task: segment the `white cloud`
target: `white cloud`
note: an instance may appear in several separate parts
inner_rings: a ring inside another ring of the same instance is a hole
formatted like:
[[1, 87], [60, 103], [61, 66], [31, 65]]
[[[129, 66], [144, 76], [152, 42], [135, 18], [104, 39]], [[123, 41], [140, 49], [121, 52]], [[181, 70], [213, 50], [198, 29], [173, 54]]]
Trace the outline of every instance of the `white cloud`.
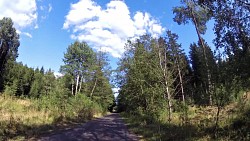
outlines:
[[57, 78], [59, 78], [63, 76], [63, 74], [58, 72], [54, 72], [54, 76]]
[[25, 32], [21, 33], [30, 38], [32, 38], [32, 35], [31, 34], [27, 32]]
[[20, 35], [24, 35], [30, 38], [32, 38], [32, 35], [31, 34], [27, 32], [23, 32], [17, 29], [16, 32]]
[[36, 1], [34, 0], [1, 0], [0, 3], [0, 16], [1, 20], [3, 17], [11, 17], [13, 21], [16, 28], [19, 29], [25, 28], [28, 27], [35, 27], [37, 24], [37, 15], [38, 17]]
[[71, 31], [71, 38], [76, 39], [87, 42], [97, 50], [104, 50], [111, 53], [112, 56], [116, 57], [120, 57], [124, 51], [124, 46], [128, 38], [135, 38], [146, 33], [150, 33], [155, 37], [161, 35], [164, 29], [157, 20], [156, 20], [148, 13], [144, 13], [139, 11], [138, 10], [134, 16], [132, 16], [127, 5], [122, 1], [111, 1], [107, 4], [105, 10], [98, 4], [91, 0], [80, 0], [78, 3], [72, 4], [69, 12], [65, 17], [65, 21], [62, 28]]
[[49, 4], [48, 12], [50, 13], [52, 10], [52, 6], [53, 5]]

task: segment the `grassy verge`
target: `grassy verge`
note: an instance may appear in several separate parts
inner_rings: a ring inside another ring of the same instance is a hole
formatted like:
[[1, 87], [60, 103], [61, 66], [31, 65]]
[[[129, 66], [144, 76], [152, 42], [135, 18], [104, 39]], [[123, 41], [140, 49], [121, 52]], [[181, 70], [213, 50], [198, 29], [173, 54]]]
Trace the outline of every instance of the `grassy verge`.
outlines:
[[214, 127], [215, 123], [216, 107], [190, 107], [188, 112], [189, 114], [189, 118], [187, 123], [183, 123], [181, 119], [181, 113], [174, 113], [174, 118], [170, 123], [162, 121], [155, 121], [148, 123], [144, 116], [140, 115], [134, 115], [125, 113], [121, 113], [129, 129], [134, 133], [143, 136], [143, 140], [153, 141], [157, 140], [158, 141], [168, 141], [173, 140], [177, 141], [192, 140], [196, 141], [197, 140], [203, 141], [218, 140], [250, 140], [250, 107], [245, 107], [244, 110], [238, 111], [231, 111], [237, 107], [237, 105], [230, 105], [225, 107], [221, 113], [220, 119], [219, 126], [216, 131]]
[[39, 99], [30, 99], [24, 98], [22, 99], [9, 96], [0, 96], [0, 140], [23, 140], [33, 138], [46, 134], [53, 132], [53, 133], [64, 129], [73, 127], [93, 118], [94, 117], [100, 116], [105, 113], [100, 106], [93, 102], [83, 95], [80, 95], [75, 97], [70, 97], [66, 99], [62, 100], [55, 97], [45, 96]]

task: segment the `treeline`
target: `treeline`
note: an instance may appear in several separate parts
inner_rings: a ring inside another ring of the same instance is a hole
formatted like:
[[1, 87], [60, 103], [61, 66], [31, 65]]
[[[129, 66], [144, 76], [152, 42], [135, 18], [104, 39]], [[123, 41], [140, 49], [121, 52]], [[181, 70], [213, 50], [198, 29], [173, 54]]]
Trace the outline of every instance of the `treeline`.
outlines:
[[[188, 55], [184, 54], [182, 44], [177, 42], [179, 36], [167, 30], [165, 37], [153, 38], [149, 35], [145, 35], [134, 41], [128, 41], [126, 45], [126, 52], [120, 60], [118, 65], [117, 74], [117, 83], [120, 88], [118, 99], [120, 110], [137, 115], [137, 114], [146, 115], [149, 123], [162, 117], [163, 113], [168, 116], [168, 121], [172, 122], [173, 113], [180, 110], [188, 116], [187, 112], [190, 105], [214, 106], [218, 108], [217, 117], [214, 121], [218, 123], [218, 118], [221, 108], [228, 104], [241, 98], [242, 92], [249, 92], [250, 84], [250, 40], [249, 13], [250, 11], [248, 1], [241, 1], [237, 0], [229, 1], [206, 1], [183, 0], [181, 6], [173, 7], [174, 21], [180, 24], [186, 24], [190, 22], [194, 25], [197, 35], [185, 35], [188, 36], [197, 36], [199, 41], [190, 44], [190, 51]], [[202, 37], [206, 30], [206, 23], [212, 19], [214, 20], [214, 31], [216, 36], [214, 40], [215, 50], [210, 47]]]
[[18, 57], [19, 37], [10, 18], [4, 18], [0, 20], [0, 118], [0, 140], [7, 140], [21, 137], [24, 140], [52, 130], [58, 129], [64, 125], [70, 126], [71, 122], [81, 122], [106, 114], [109, 109], [111, 112], [114, 105], [114, 98], [110, 81], [111, 71], [106, 53], [93, 51], [85, 42], [81, 42], [75, 41], [73, 44], [69, 45], [63, 59], [64, 63], [61, 67], [60, 71], [63, 75], [59, 77], [55, 77], [54, 72], [50, 69], [46, 71], [43, 67], [34, 69], [35, 68], [30, 68], [20, 62], [16, 62], [16, 58]]
[[0, 48], [0, 56], [1, 60], [0, 65], [0, 91], [4, 94], [19, 97], [39, 99], [43, 97], [43, 96], [54, 95], [60, 91], [60, 95], [64, 95], [65, 99], [79, 95], [84, 95], [101, 106], [106, 111], [110, 104], [113, 105], [114, 98], [112, 90], [112, 85], [108, 82], [110, 82], [111, 69], [108, 62], [107, 54], [102, 52], [96, 52], [91, 49], [85, 42], [80, 42], [76, 41], [68, 47], [63, 59], [65, 65], [61, 66], [60, 72], [63, 73], [61, 77], [56, 78], [53, 71], [51, 69], [47, 70], [43, 68], [30, 68], [23, 64], [15, 61], [18, 56], [19, 39], [19, 35], [17, 34], [12, 21], [10, 18], [3, 18], [0, 22], [0, 37], [1, 41]]
[[53, 72], [51, 70], [45, 71], [43, 67], [41, 69], [37, 68], [36, 69], [30, 68], [25, 65], [21, 64], [23, 63], [18, 63], [14, 61], [9, 61], [5, 64], [6, 66], [3, 75], [3, 80], [2, 87], [1, 91], [5, 93], [6, 94], [14, 96], [20, 96], [34, 98], [38, 98], [42, 96], [43, 95], [48, 95], [51, 91], [55, 87], [56, 79]]

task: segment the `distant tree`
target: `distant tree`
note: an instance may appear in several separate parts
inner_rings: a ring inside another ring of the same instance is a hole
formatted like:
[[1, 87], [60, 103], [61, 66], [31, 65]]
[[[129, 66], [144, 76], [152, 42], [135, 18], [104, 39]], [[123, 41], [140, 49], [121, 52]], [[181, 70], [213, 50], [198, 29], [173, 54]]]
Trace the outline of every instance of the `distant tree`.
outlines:
[[[208, 93], [209, 89], [209, 84], [208, 77], [206, 74], [207, 70], [205, 62], [205, 58], [203, 54], [203, 48], [200, 43], [198, 45], [194, 43], [190, 45], [190, 58], [193, 71], [194, 83], [195, 93], [193, 94], [194, 98], [196, 104], [209, 104], [210, 102], [210, 94]], [[217, 72], [217, 68], [216, 59], [213, 54], [213, 53], [206, 43], [205, 46], [207, 59], [207, 63], [211, 71], [209, 72], [213, 75], [212, 76], [210, 80], [212, 84], [215, 84], [216, 82]]]
[[26, 67], [28, 66], [24, 66], [25, 68], [25, 73], [23, 75], [23, 95], [28, 96], [30, 91], [31, 87], [34, 77], [34, 70], [31, 68]]
[[55, 88], [55, 83], [56, 79], [54, 75], [54, 74], [50, 68], [46, 73], [45, 73], [43, 78], [45, 79], [43, 79], [44, 85], [44, 91], [46, 92], [44, 92], [46, 95], [50, 93], [49, 92], [53, 89], [54, 86]]
[[45, 73], [44, 67], [42, 66], [40, 70], [40, 73], [43, 74]]
[[34, 74], [34, 79], [31, 85], [31, 88], [29, 94], [30, 97], [39, 98], [43, 93], [44, 83], [43, 78], [44, 76], [41, 72], [40, 74], [39, 68], [37, 72], [36, 70]]

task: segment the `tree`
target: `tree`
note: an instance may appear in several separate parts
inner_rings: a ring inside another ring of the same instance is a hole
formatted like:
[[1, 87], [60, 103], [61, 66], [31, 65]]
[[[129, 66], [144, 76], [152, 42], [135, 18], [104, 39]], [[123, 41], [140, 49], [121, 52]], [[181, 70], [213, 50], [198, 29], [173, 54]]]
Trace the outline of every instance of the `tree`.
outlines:
[[215, 28], [214, 26], [216, 36], [215, 40], [215, 44], [217, 48], [222, 48], [228, 59], [228, 61], [231, 65], [231, 70], [234, 74], [235, 77], [231, 80], [231, 82], [235, 79], [239, 79], [240, 84], [243, 89], [247, 89], [250, 85], [250, 80], [249, 82], [250, 74], [250, 63], [249, 65], [250, 57], [250, 29], [249, 31], [250, 25], [249, 26], [250, 19], [249, 15], [250, 9], [248, 0], [234, 0], [230, 2], [229, 1], [213, 2], [216, 6], [214, 8]]
[[158, 51], [159, 63], [161, 71], [162, 82], [164, 86], [165, 91], [164, 94], [164, 98], [166, 98], [168, 102], [168, 111], [169, 119], [168, 117], [169, 123], [172, 119], [173, 105], [173, 92], [171, 92], [173, 81], [174, 83], [173, 78], [172, 71], [169, 67], [169, 65], [173, 62], [171, 62], [169, 57], [168, 54], [168, 46], [165, 40], [162, 39], [164, 38], [160, 38], [159, 40]]
[[174, 20], [176, 22], [179, 24], [184, 24], [188, 23], [189, 20], [191, 20], [195, 27], [199, 42], [203, 48], [203, 54], [205, 59], [206, 71], [208, 82], [208, 87], [209, 101], [211, 106], [212, 104], [212, 92], [211, 73], [209, 69], [208, 62], [208, 60], [206, 54], [205, 44], [201, 36], [201, 34], [204, 34], [206, 30], [206, 23], [211, 17], [210, 10], [209, 12], [208, 8], [200, 6], [193, 0], [184, 0], [181, 2], [185, 5], [180, 7], [175, 7], [172, 11], [176, 14]]
[[[163, 76], [163, 72], [160, 68], [159, 52], [158, 41], [157, 39], [153, 39], [150, 35], [145, 35], [134, 41], [128, 41], [125, 48], [127, 49], [123, 58], [121, 58], [118, 72], [119, 76], [116, 78], [120, 79], [119, 83], [120, 88], [118, 100], [118, 104], [120, 109], [125, 108], [123, 109], [127, 111], [136, 114], [140, 114], [145, 116], [146, 122], [150, 122], [150, 123], [154, 120], [156, 120], [162, 110], [167, 111], [166, 105], [168, 101], [167, 97], [166, 99], [167, 94], [166, 89], [165, 80]], [[170, 79], [166, 82], [171, 81]], [[169, 85], [166, 86], [170, 87]]]
[[[209, 104], [210, 102], [210, 96], [208, 92], [209, 88], [208, 76], [206, 74], [207, 70], [206, 72], [205, 58], [203, 55], [203, 48], [199, 43], [198, 45], [194, 43], [190, 45], [190, 58], [193, 71], [194, 87], [195, 89], [194, 100], [196, 104]], [[215, 84], [217, 75], [217, 66], [215, 60], [215, 58], [210, 48], [209, 48], [207, 44], [205, 44], [206, 50], [207, 62], [210, 70], [212, 70], [211, 73], [213, 77], [210, 78], [211, 83]]]
[[[184, 77], [187, 72], [188, 63], [187, 58], [181, 47], [181, 45], [177, 43], [178, 37], [178, 35], [171, 32], [172, 31], [167, 31], [167, 35], [165, 38], [167, 46], [167, 54], [170, 56], [169, 61], [171, 61], [172, 62], [170, 66], [173, 73], [173, 77], [175, 81], [174, 83], [175, 94], [172, 96], [177, 96], [177, 97], [181, 95], [181, 100], [182, 98], [183, 103], [185, 103], [185, 96], [184, 89], [185, 81]], [[179, 94], [180, 93], [182, 94]]]
[[1, 20], [0, 21], [0, 91], [4, 88], [2, 87], [3, 83], [3, 78], [4, 68], [7, 61], [7, 60], [11, 59], [14, 60], [16, 59], [18, 55], [17, 51], [20, 44], [19, 41], [19, 36], [16, 32], [16, 30], [13, 26], [13, 23], [11, 19], [9, 18], [5, 18], [5, 17]]
[[105, 108], [109, 107], [107, 106], [113, 103], [114, 99], [112, 88], [109, 82], [110, 78], [110, 71], [111, 73], [110, 67], [108, 62], [108, 58], [106, 53], [100, 51], [96, 53], [96, 62], [94, 66], [93, 65], [92, 75], [93, 73], [92, 80], [91, 82], [90, 80], [90, 90], [91, 88], [90, 96], [92, 99], [101, 105]]
[[[71, 81], [72, 89], [72, 95], [74, 95], [81, 90], [80, 88], [83, 81], [88, 79], [89, 74], [90, 75], [93, 64], [94, 66], [95, 58], [95, 54], [93, 50], [88, 46], [86, 42], [80, 42], [76, 41], [67, 48], [67, 52], [64, 54], [64, 58], [63, 60], [65, 64], [66, 65], [61, 66], [61, 67], [60, 71], [63, 73], [69, 73], [72, 77], [72, 83]], [[74, 88], [75, 85], [75, 90]]]
[[3, 83], [5, 87], [13, 85], [15, 81], [16, 89], [16, 93], [13, 95], [19, 96], [23, 95], [25, 96], [29, 95], [30, 88], [31, 86], [32, 81], [33, 83], [34, 70], [25, 66], [21, 63], [18, 63], [12, 60], [8, 60], [6, 64], [5, 70], [3, 76]]
[[43, 79], [44, 75], [38, 70], [40, 69], [36, 69], [35, 73], [34, 74], [34, 78], [32, 83], [31, 86], [29, 94], [30, 97], [39, 98], [43, 93], [44, 83]]
[[55, 78], [54, 74], [51, 70], [50, 68], [44, 75], [43, 79], [44, 85], [45, 94], [48, 95], [49, 93], [53, 88], [54, 86], [55, 88]]

